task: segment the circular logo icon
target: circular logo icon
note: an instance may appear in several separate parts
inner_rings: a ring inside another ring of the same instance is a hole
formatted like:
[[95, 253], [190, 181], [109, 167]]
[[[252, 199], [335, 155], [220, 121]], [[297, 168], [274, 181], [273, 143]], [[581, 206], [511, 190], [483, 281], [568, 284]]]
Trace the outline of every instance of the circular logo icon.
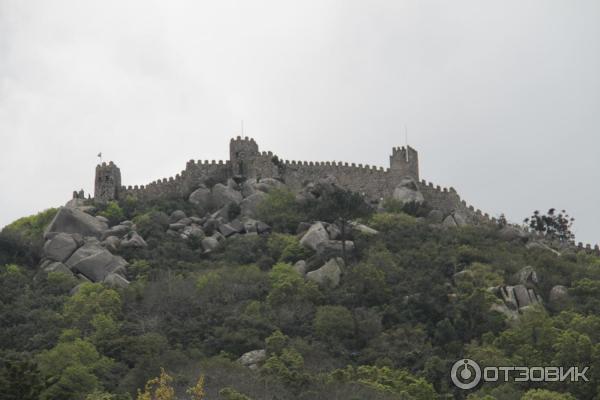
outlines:
[[476, 362], [470, 359], [463, 359], [456, 362], [451, 369], [451, 378], [453, 383], [459, 388], [465, 390], [471, 389], [477, 386], [481, 379], [481, 368]]

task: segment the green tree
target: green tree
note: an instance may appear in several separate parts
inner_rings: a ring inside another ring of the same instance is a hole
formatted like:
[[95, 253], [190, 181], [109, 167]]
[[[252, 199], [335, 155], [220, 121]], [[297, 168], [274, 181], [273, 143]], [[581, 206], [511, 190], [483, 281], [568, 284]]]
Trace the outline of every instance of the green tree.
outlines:
[[552, 208], [548, 210], [547, 214], [542, 214], [537, 210], [534, 211], [531, 217], [525, 219], [524, 222], [527, 226], [533, 230], [544, 234], [549, 237], [564, 241], [574, 240], [575, 236], [571, 230], [574, 220], [567, 214], [565, 210], [557, 213], [556, 209]]
[[300, 222], [307, 219], [305, 214], [296, 200], [294, 193], [288, 189], [282, 188], [275, 188], [270, 190], [265, 199], [258, 206], [257, 215], [259, 219], [267, 223], [276, 231], [290, 232], [294, 232]]
[[575, 400], [575, 397], [567, 393], [560, 393], [542, 389], [533, 389], [525, 393], [521, 400]]
[[44, 387], [42, 379], [36, 363], [27, 358], [19, 357], [4, 360], [4, 365], [0, 370], [0, 393], [2, 398], [6, 400], [37, 400]]
[[331, 187], [321, 187], [319, 191], [321, 195], [315, 202], [309, 202], [307, 206], [313, 219], [339, 224], [341, 232], [342, 250], [342, 256], [347, 266], [346, 243], [348, 227], [350, 222], [355, 219], [369, 216], [373, 211], [359, 193], [335, 186]]
[[[118, 292], [112, 289], [107, 288], [100, 284], [85, 283], [80, 288], [77, 293], [70, 297], [65, 304], [63, 314], [70, 327], [79, 329], [85, 335], [89, 335], [97, 329], [106, 330], [121, 315], [121, 299]], [[102, 320], [99, 319], [98, 315], [103, 315]], [[115, 328], [110, 328], [113, 333]]]
[[313, 323], [315, 332], [321, 339], [331, 344], [334, 344], [340, 341], [345, 342], [351, 339], [355, 332], [355, 326], [352, 314], [348, 309], [342, 306], [333, 306], [330, 305], [318, 307]]
[[124, 220], [124, 215], [125, 215], [123, 210], [116, 201], [109, 201], [103, 211], [98, 214], [108, 219], [110, 226], [115, 225]]
[[106, 377], [114, 365], [112, 360], [100, 355], [92, 344], [81, 339], [76, 339], [72, 341], [62, 341], [53, 348], [39, 354], [37, 358], [40, 371], [50, 385], [41, 394], [40, 399], [45, 400], [59, 399], [72, 400], [77, 400], [92, 392], [103, 389], [102, 378]]
[[241, 393], [230, 387], [225, 387], [227, 388], [224, 388], [219, 391], [219, 395], [222, 399], [227, 400], [252, 400], [251, 398]]

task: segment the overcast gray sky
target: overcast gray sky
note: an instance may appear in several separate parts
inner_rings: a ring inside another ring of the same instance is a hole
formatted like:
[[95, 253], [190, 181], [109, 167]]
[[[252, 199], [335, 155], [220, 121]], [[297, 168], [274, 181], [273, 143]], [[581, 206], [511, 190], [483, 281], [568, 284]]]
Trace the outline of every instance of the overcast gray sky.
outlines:
[[247, 135], [255, 138], [262, 150], [270, 150], [289, 160], [340, 160], [387, 167], [391, 147], [404, 144], [404, 124], [408, 127], [410, 144], [420, 151], [422, 177], [443, 186], [454, 186], [466, 201], [493, 215], [505, 212], [511, 221], [520, 221], [534, 209], [565, 208], [575, 217], [577, 238], [584, 242], [600, 242], [600, 159], [600, 2], [596, 0], [480, 1], [365, 1], [292, 1], [44, 1], [0, 0], [0, 227], [24, 215], [66, 203], [74, 189], [92, 190], [98, 151], [121, 166], [124, 185], [142, 184], [180, 172], [188, 159], [227, 159], [229, 137], [239, 134], [241, 118]]

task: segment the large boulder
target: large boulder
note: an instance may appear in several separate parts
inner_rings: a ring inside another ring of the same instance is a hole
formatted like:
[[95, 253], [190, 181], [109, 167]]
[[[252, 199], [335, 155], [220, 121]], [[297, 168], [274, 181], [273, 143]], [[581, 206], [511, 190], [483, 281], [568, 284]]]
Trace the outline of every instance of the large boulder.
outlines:
[[130, 282], [122, 276], [118, 274], [114, 273], [109, 273], [104, 279], [104, 283], [111, 287], [116, 288], [126, 288], [129, 284]]
[[358, 232], [364, 235], [375, 235], [379, 233], [378, 231], [366, 225], [355, 222], [351, 222], [350, 224], [352, 229], [356, 232]]
[[342, 272], [342, 269], [344, 264], [342, 258], [332, 258], [320, 268], [314, 271], [309, 272], [305, 275], [307, 279], [315, 282], [320, 285], [329, 285], [332, 287], [336, 287], [339, 285]]
[[92, 216], [74, 208], [61, 207], [46, 229], [46, 234], [51, 232], [76, 233], [85, 236], [93, 236], [99, 238], [101, 237], [103, 232], [108, 229], [108, 225]]
[[217, 238], [210, 236], [212, 237], [205, 237], [202, 241], [201, 243], [205, 253], [207, 253], [211, 252], [215, 250], [219, 247], [219, 242]]
[[122, 240], [115, 236], [110, 236], [108, 237], [102, 241], [101, 245], [111, 252], [115, 252], [119, 249], [121, 241]]
[[212, 197], [212, 202], [215, 206], [220, 207], [227, 205], [231, 203], [239, 204], [242, 200], [242, 194], [239, 192], [228, 186], [218, 183], [212, 188], [212, 192], [211, 199]]
[[399, 185], [394, 189], [392, 197], [396, 200], [400, 201], [405, 204], [412, 203], [420, 204], [424, 203], [424, 198], [421, 192], [420, 192], [416, 183], [413, 179], [409, 177], [404, 177], [401, 181]]
[[320, 221], [313, 224], [303, 236], [300, 241], [300, 244], [305, 247], [316, 251], [321, 243], [327, 242], [330, 238], [328, 233], [324, 225]]
[[252, 182], [247, 180], [240, 185], [241, 189], [240, 190], [244, 198], [248, 197], [253, 194], [256, 193], [256, 189], [253, 187], [253, 183], [256, 181]]
[[72, 268], [72, 266], [83, 259], [100, 252], [106, 251], [106, 249], [102, 247], [100, 243], [99, 243], [89, 241], [76, 250], [69, 258], [65, 263], [68, 267]]
[[444, 220], [444, 215], [442, 211], [437, 209], [432, 209], [429, 213], [427, 217], [427, 221], [434, 224], [439, 224], [443, 222]]
[[258, 191], [250, 195], [241, 201], [240, 206], [241, 212], [241, 216], [246, 217], [255, 218], [257, 215], [258, 208], [261, 203], [266, 199], [267, 195], [263, 192]]
[[457, 211], [456, 210], [453, 214], [453, 217], [455, 222], [457, 226], [465, 226], [468, 224], [468, 220], [466, 216], [463, 214]]
[[529, 289], [525, 286], [519, 284], [512, 287], [513, 293], [518, 305], [519, 309], [536, 304], [540, 303], [540, 300], [533, 289]]
[[526, 241], [529, 235], [521, 228], [516, 226], [510, 225], [505, 225], [498, 233], [499, 237], [504, 240], [508, 241], [517, 240], [521, 240]]
[[205, 237], [205, 234], [201, 227], [195, 224], [192, 224], [192, 225], [185, 227], [182, 233], [186, 238], [188, 238], [201, 239]]
[[453, 216], [451, 215], [449, 215], [443, 220], [442, 225], [443, 227], [450, 228], [454, 228], [458, 226]]
[[284, 185], [279, 181], [273, 178], [263, 178], [256, 182], [252, 184], [252, 185], [255, 190], [258, 190], [263, 192], [267, 192], [267, 193], [273, 189], [279, 188]]
[[344, 241], [338, 240], [330, 240], [319, 243], [316, 250], [318, 255], [323, 259], [327, 259], [335, 257], [343, 256], [343, 244], [345, 241], [345, 250], [347, 254], [351, 254], [355, 248], [354, 242], [348, 240]]
[[567, 287], [562, 285], [555, 285], [550, 291], [548, 299], [548, 304], [551, 309], [555, 311], [561, 311], [567, 308], [570, 302], [570, 298]]
[[147, 247], [147, 243], [145, 241], [137, 232], [133, 231], [131, 233], [127, 235], [127, 237], [122, 240], [120, 246], [123, 248], [143, 248]]
[[259, 367], [259, 364], [265, 361], [267, 357], [266, 349], [260, 349], [258, 350], [254, 350], [243, 354], [238, 360], [239, 363], [251, 369], [255, 369]]
[[[80, 273], [93, 282], [102, 282], [109, 273], [124, 273], [127, 263], [122, 257], [112, 255], [109, 251], [98, 245], [92, 245], [85, 245], [77, 251], [74, 254], [67, 262], [72, 271]], [[81, 251], [81, 254], [77, 254]]]
[[306, 274], [307, 266], [306, 262], [303, 260], [299, 260], [294, 264], [293, 269], [301, 275], [303, 275], [302, 276]]
[[67, 266], [60, 262], [52, 262], [43, 268], [43, 271], [47, 273], [61, 273], [69, 275], [73, 275], [72, 272]]
[[172, 212], [169, 218], [170, 220], [170, 222], [176, 222], [187, 217], [184, 211], [180, 210], [176, 210]]
[[102, 240], [110, 236], [115, 236], [119, 238], [121, 238], [130, 232], [133, 226], [120, 224], [112, 227], [104, 232], [101, 239]]
[[523, 285], [529, 288], [533, 288], [539, 284], [538, 274], [532, 266], [526, 266], [519, 271], [515, 276], [515, 281], [519, 284]]
[[190, 194], [189, 198], [189, 202], [195, 205], [204, 210], [208, 209], [210, 205], [211, 197], [211, 193], [210, 189], [206, 188], [205, 186], [200, 187]]
[[50, 240], [47, 241], [44, 246], [44, 254], [45, 258], [55, 261], [60, 262], [64, 262], [74, 253], [78, 246], [78, 244], [70, 234], [64, 233], [59, 233]]

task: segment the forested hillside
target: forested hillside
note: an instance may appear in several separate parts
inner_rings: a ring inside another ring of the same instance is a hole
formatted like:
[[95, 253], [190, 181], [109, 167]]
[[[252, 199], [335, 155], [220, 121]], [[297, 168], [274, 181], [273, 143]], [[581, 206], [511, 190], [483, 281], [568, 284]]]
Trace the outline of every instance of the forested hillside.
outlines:
[[[600, 257], [505, 225], [504, 220], [494, 224], [450, 226], [428, 219], [426, 205], [402, 204], [390, 200], [376, 211], [349, 193], [336, 190], [309, 202], [301, 201], [284, 187], [270, 188], [256, 208], [256, 229], [214, 234], [203, 209], [185, 199], [143, 203], [134, 198], [86, 208], [87, 213], [105, 220], [109, 227], [135, 226], [135, 234], [127, 237], [144, 245], [114, 243], [109, 251], [127, 262], [122, 281], [89, 281], [80, 275], [39, 263], [49, 251], [43, 233], [58, 211], [50, 210], [19, 220], [4, 229], [0, 237], [0, 398], [13, 400], [242, 399], [503, 399], [597, 399], [600, 380]], [[483, 365], [541, 365], [590, 366], [589, 383], [487, 383], [469, 392], [454, 388], [449, 375], [453, 363], [466, 356]], [[323, 248], [306, 236], [322, 228], [333, 241]], [[530, 303], [511, 302], [502, 294], [523, 287]], [[240, 213], [239, 206], [229, 205], [225, 219], [234, 220]], [[189, 227], [196, 220], [204, 232], [195, 236]]]

